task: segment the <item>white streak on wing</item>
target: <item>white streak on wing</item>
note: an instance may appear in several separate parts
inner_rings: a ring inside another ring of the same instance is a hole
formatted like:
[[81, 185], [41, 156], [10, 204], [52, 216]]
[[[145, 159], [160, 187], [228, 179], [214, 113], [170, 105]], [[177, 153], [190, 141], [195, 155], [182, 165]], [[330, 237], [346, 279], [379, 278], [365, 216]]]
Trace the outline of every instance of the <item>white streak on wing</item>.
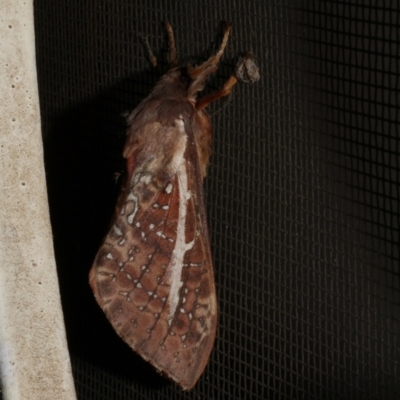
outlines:
[[194, 240], [189, 243], [186, 243], [185, 226], [187, 210], [187, 200], [185, 195], [187, 188], [187, 176], [185, 163], [183, 162], [178, 171], [179, 193], [179, 210], [178, 225], [177, 229], [175, 247], [172, 253], [171, 261], [169, 265], [169, 269], [171, 272], [171, 286], [168, 298], [169, 307], [168, 322], [170, 326], [179, 302], [179, 291], [183, 284], [181, 279], [182, 277], [183, 259], [187, 250], [190, 250], [194, 244]]
[[[186, 148], [187, 138], [186, 133], [184, 128], [184, 124], [182, 120], [178, 119], [179, 120], [175, 120], [175, 126], [177, 127], [171, 129], [177, 129], [180, 134], [180, 136], [177, 135], [176, 142], [176, 149], [173, 158], [170, 163], [169, 168], [172, 173], [176, 173], [181, 166], [183, 159], [184, 152]], [[186, 186], [187, 188], [187, 181]]]
[[136, 196], [131, 192], [133, 191], [130, 191], [128, 196], [127, 197], [127, 202], [132, 201], [138, 202], [137, 201], [137, 196]]
[[131, 192], [130, 192], [127, 198], [127, 202], [133, 201], [134, 209], [132, 213], [127, 216], [127, 220], [128, 224], [132, 225], [134, 218], [138, 210], [138, 197], [136, 196]]
[[184, 132], [184, 121], [182, 115], [180, 115], [179, 118], [174, 121], [175, 123], [175, 127], [177, 127], [178, 128], [180, 132]]
[[170, 326], [179, 302], [179, 291], [183, 284], [181, 280], [184, 256], [186, 252], [192, 248], [194, 244], [194, 239], [191, 243], [186, 243], [185, 239], [185, 225], [187, 213], [187, 204], [188, 178], [186, 168], [186, 164], [182, 153], [182, 158], [177, 173], [179, 192], [179, 210], [176, 240], [175, 247], [173, 251], [171, 261], [169, 265], [169, 269], [171, 272], [170, 282], [171, 282], [170, 292], [168, 298], [169, 307], [168, 324]]

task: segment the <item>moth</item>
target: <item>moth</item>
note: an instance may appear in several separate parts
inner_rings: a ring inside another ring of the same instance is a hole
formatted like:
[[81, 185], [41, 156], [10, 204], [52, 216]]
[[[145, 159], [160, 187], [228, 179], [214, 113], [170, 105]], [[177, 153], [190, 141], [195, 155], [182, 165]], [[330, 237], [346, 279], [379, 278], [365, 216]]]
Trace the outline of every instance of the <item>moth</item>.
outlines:
[[[90, 272], [89, 279], [95, 298], [118, 334], [127, 344], [160, 372], [174, 381], [184, 390], [191, 389], [198, 380], [208, 362], [215, 340], [217, 325], [217, 300], [202, 186], [211, 152], [211, 122], [205, 108], [212, 102], [229, 94], [238, 80], [253, 82], [259, 79], [258, 69], [249, 52], [239, 60], [236, 70], [220, 90], [197, 100], [197, 95], [202, 89], [207, 78], [216, 71], [228, 41], [231, 25], [226, 23], [221, 44], [215, 54], [199, 66], [179, 67], [172, 28], [167, 21], [166, 25], [169, 47], [168, 53], [169, 69], [160, 79], [150, 94], [128, 116], [127, 140], [122, 154], [126, 159], [127, 177], [118, 201], [110, 230], [99, 249]], [[155, 68], [157, 62], [150, 49], [150, 58]]]

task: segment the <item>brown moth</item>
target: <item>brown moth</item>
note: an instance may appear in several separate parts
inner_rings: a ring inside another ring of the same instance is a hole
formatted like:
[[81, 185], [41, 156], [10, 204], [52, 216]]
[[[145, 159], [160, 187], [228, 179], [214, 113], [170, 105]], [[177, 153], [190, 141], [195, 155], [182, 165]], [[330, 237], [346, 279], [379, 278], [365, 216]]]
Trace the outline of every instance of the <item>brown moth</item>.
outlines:
[[[229, 94], [237, 79], [253, 82], [259, 79], [258, 70], [249, 52], [240, 60], [237, 69], [220, 90], [199, 100], [196, 97], [208, 76], [217, 70], [218, 63], [225, 50], [230, 30], [230, 23], [225, 24], [223, 39], [217, 53], [198, 67], [179, 68], [171, 24], [166, 23], [169, 45], [168, 57], [170, 69], [158, 82], [151, 93], [128, 117], [127, 138], [123, 154], [127, 161], [127, 179], [120, 195], [111, 227], [97, 254], [90, 272], [90, 283], [97, 301], [118, 334], [126, 343], [159, 371], [185, 389], [193, 388], [207, 364], [215, 340], [217, 325], [217, 309], [216, 294], [202, 186], [211, 152], [211, 122], [204, 108], [212, 102]], [[150, 51], [151, 62], [156, 66], [155, 58]]]

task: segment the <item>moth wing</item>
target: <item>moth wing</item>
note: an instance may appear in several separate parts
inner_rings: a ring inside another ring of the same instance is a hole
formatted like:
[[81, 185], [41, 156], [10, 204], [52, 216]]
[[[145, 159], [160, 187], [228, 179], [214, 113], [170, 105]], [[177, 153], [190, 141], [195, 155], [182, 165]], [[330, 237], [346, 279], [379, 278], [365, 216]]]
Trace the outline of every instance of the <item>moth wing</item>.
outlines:
[[[96, 299], [117, 332], [125, 342], [158, 370], [175, 381], [184, 389], [192, 388], [205, 368], [214, 343], [217, 323], [217, 308], [211, 255], [204, 209], [202, 186], [195, 141], [185, 138], [181, 156], [165, 157], [166, 142], [160, 145], [160, 155], [154, 142], [152, 152], [156, 157], [148, 157], [148, 162], [144, 162], [147, 150], [143, 148], [128, 152], [128, 179], [119, 201], [111, 228], [98, 252], [90, 272], [90, 283]], [[182, 134], [181, 129], [169, 127], [180, 132], [167, 132], [172, 142], [176, 144], [177, 136]], [[153, 126], [149, 131], [161, 131]], [[147, 139], [147, 146], [151, 146], [151, 140]]]

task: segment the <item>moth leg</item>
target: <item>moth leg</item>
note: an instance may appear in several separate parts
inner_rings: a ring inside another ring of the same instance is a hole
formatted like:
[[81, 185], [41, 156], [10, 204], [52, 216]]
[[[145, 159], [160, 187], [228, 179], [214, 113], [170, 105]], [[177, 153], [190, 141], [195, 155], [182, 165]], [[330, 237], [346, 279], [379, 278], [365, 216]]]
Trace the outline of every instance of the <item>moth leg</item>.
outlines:
[[231, 23], [229, 21], [225, 23], [223, 38], [220, 46], [216, 54], [210, 57], [209, 59], [199, 66], [194, 68], [190, 68], [188, 72], [191, 79], [195, 79], [201, 75], [204, 71], [211, 68], [216, 67], [223, 54], [226, 47], [230, 32], [231, 27]]
[[232, 74], [221, 89], [216, 92], [215, 92], [200, 99], [196, 102], [196, 110], [200, 110], [206, 107], [211, 103], [217, 100], [230, 94], [234, 85], [238, 82], [238, 80], [234, 74]]
[[200, 110], [206, 107], [211, 103], [217, 100], [230, 94], [234, 85], [239, 81], [249, 83], [253, 83], [259, 80], [260, 76], [258, 67], [255, 63], [251, 52], [247, 52], [244, 57], [240, 58], [234, 73], [230, 76], [221, 89], [216, 92], [210, 94], [200, 99], [196, 103], [196, 109]]
[[171, 24], [167, 21], [166, 20], [165, 24], [168, 40], [168, 59], [169, 67], [172, 68], [177, 66], [178, 64], [177, 54], [174, 36], [173, 30]]

